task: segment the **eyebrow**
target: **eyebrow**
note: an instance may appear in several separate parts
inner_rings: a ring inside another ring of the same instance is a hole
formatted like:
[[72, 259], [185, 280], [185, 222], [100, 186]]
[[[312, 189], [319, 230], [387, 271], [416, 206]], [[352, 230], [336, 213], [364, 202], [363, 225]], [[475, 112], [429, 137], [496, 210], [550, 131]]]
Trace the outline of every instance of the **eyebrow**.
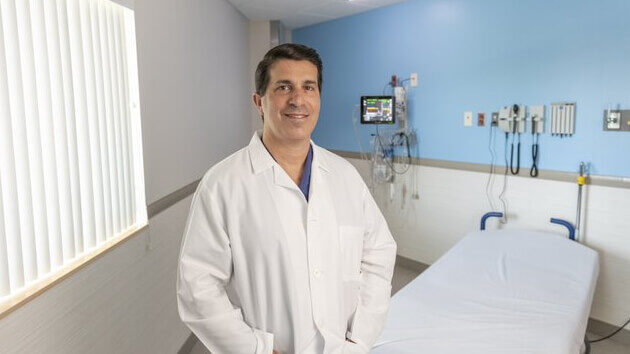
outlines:
[[[285, 79], [283, 80], [279, 80], [274, 83], [275, 85], [282, 84], [295, 84], [290, 80]], [[307, 85], [313, 84], [313, 85], [317, 83], [316, 81], [312, 80], [307, 80], [302, 83], [304, 84], [309, 84]]]

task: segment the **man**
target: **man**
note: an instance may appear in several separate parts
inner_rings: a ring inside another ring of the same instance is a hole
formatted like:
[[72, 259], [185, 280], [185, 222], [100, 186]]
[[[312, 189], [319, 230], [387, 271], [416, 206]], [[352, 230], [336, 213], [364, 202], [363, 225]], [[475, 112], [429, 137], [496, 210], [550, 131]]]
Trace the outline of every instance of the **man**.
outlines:
[[183, 240], [178, 271], [177, 294], [180, 317], [213, 354], [251, 353], [367, 353], [382, 330], [389, 304], [396, 247], [382, 215], [357, 171], [345, 160], [313, 144], [310, 138], [319, 117], [322, 79], [322, 62], [316, 51], [303, 45], [283, 44], [270, 50], [259, 64], [256, 73], [256, 90], [253, 100], [263, 120], [263, 131], [255, 133], [249, 145], [211, 168], [202, 179], [194, 196]]

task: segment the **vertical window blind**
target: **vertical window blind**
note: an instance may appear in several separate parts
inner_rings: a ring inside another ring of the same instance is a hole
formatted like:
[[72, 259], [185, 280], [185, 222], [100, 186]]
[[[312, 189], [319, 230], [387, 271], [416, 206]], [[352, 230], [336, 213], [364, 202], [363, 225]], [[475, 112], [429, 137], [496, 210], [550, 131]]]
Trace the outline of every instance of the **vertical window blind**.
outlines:
[[108, 0], [0, 0], [0, 299], [10, 297], [47, 277], [77, 258], [97, 249], [108, 241], [146, 223], [135, 35], [133, 11]]

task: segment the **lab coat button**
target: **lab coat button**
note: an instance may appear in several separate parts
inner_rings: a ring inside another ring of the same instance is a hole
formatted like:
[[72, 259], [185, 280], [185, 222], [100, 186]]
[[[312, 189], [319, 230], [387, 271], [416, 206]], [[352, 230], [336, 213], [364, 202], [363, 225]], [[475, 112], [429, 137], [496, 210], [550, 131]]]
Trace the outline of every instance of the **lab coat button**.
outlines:
[[313, 273], [316, 276], [314, 277], [319, 277], [321, 276], [321, 272], [320, 270], [316, 268]]

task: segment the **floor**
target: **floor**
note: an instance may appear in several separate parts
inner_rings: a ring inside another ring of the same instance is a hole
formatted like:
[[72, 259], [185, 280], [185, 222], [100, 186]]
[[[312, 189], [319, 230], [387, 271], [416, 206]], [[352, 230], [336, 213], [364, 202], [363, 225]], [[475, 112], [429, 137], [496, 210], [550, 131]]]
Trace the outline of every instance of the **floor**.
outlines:
[[[392, 294], [394, 294], [420, 274], [419, 270], [414, 269], [404, 266], [396, 265], [392, 281]], [[591, 354], [630, 354], [630, 345], [621, 344], [611, 339], [592, 344]], [[199, 342], [197, 342], [190, 353], [191, 354], [209, 354], [209, 351]], [[596, 335], [588, 333], [588, 338], [593, 339], [600, 338]]]

